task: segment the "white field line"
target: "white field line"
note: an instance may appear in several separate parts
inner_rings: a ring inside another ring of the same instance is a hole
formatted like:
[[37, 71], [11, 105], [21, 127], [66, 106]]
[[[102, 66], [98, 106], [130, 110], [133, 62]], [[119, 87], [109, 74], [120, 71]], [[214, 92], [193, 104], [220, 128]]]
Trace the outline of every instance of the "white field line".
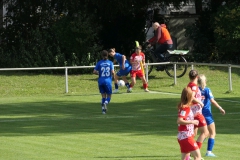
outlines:
[[222, 99], [217, 99], [217, 100], [230, 102], [235, 103], [240, 103], [240, 101], [234, 101]]

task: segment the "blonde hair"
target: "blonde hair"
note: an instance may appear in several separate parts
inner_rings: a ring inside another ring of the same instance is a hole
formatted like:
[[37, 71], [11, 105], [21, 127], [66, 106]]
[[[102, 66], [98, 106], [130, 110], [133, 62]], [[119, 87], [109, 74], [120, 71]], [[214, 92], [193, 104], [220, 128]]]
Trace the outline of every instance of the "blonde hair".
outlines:
[[206, 86], [206, 80], [207, 80], [205, 76], [206, 75], [200, 74], [198, 80], [198, 84], [203, 90]]
[[178, 105], [178, 109], [183, 108], [187, 106], [190, 106], [192, 102], [192, 98], [193, 96], [192, 95], [193, 93], [190, 87], [186, 87], [182, 90], [181, 99]]

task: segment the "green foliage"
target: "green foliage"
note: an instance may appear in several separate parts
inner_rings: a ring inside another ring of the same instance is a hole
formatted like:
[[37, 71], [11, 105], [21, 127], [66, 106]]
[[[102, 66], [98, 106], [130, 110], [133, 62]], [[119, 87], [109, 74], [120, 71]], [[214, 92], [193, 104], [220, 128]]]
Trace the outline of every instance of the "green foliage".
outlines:
[[53, 26], [52, 28], [56, 35], [56, 37], [59, 41], [59, 45], [61, 52], [61, 56], [57, 55], [58, 59], [59, 57], [63, 58], [64, 56], [64, 62], [63, 66], [74, 66], [94, 64], [91, 62], [94, 62], [97, 58], [97, 54], [98, 52], [101, 48], [99, 44], [97, 43], [98, 41], [98, 36], [97, 38], [98, 33], [101, 28], [100, 24], [99, 26], [93, 25], [89, 25], [94, 23], [94, 17], [85, 13], [81, 12], [79, 12], [72, 17], [70, 16], [64, 16], [59, 19]]
[[[47, 30], [41, 30], [40, 32], [39, 28], [35, 28], [37, 29], [32, 29], [28, 31], [28, 38], [24, 37], [22, 33], [18, 32], [15, 36], [14, 43], [14, 47], [13, 45], [5, 44], [2, 45], [0, 55], [5, 58], [1, 58], [1, 64], [5, 67], [38, 67], [49, 66], [53, 66], [53, 64], [57, 66], [62, 66], [62, 64], [57, 63], [54, 58], [54, 55], [58, 53], [57, 47], [58, 47], [56, 43], [52, 42], [52, 37], [48, 32]], [[51, 45], [48, 44], [51, 43]]]
[[200, 14], [198, 19], [190, 26], [186, 26], [186, 36], [188, 36], [194, 41], [193, 60], [199, 62], [211, 62], [230, 63], [234, 63], [239, 64], [240, 60], [240, 54], [238, 45], [240, 42], [240, 9], [238, 1], [232, 1], [227, 3], [227, 5], [220, 6], [218, 2], [218, 5], [212, 2], [212, 6], [210, 6]]
[[131, 49], [135, 46], [134, 41], [144, 42], [146, 38], [144, 32], [146, 17], [146, 10], [151, 4], [157, 2], [161, 5], [172, 3], [176, 6], [183, 1], [177, 0], [169, 0], [159, 1], [151, 0], [147, 1], [125, 0], [120, 1], [118, 0], [105, 1], [99, 0], [78, 0], [68, 1], [62, 0], [40, 1], [24, 0], [26, 1], [17, 0], [13, 1], [9, 0], [2, 0], [3, 4], [8, 4], [7, 13], [7, 17], [3, 20], [7, 27], [1, 29], [0, 34], [2, 42], [0, 48], [0, 57], [6, 58], [0, 60], [0, 64], [4, 67], [22, 67], [65, 66], [88, 65], [94, 65], [98, 57], [98, 53], [100, 49], [106, 49], [114, 46], [119, 52], [129, 56]]
[[211, 28], [211, 21], [210, 17], [211, 13], [210, 10], [204, 10], [199, 16], [199, 18], [195, 20], [195, 24], [194, 22], [191, 26], [186, 26], [186, 31], [185, 35], [192, 39], [194, 41], [193, 48], [193, 60], [197, 62], [210, 62], [217, 61], [218, 57], [218, 56], [215, 51], [214, 47], [214, 43], [213, 28]]
[[214, 34], [216, 41], [216, 47], [218, 48], [221, 58], [227, 61], [231, 61], [239, 64], [240, 62], [240, 54], [239, 50], [240, 38], [240, 9], [239, 2], [235, 3], [234, 3], [222, 6], [219, 8], [217, 13], [213, 15], [214, 21], [213, 25], [214, 27]]

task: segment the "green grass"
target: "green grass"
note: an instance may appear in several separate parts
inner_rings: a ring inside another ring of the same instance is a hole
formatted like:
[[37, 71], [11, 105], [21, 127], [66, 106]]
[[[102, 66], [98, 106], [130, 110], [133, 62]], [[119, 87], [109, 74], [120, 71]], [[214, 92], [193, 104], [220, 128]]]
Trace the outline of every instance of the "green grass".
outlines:
[[[73, 75], [69, 76], [69, 93], [65, 95], [65, 79], [64, 75], [38, 75], [26, 73], [2, 72], [0, 78], [1, 85], [0, 90], [1, 96], [0, 107], [1, 105], [0, 118], [0, 160], [10, 160], [57, 159], [93, 159], [106, 160], [145, 159], [176, 160], [180, 159], [180, 152], [176, 137], [177, 133], [177, 126], [176, 122], [177, 116], [176, 104], [178, 103], [181, 90], [189, 81], [187, 75], [177, 80], [177, 85], [173, 85], [173, 79], [168, 77], [165, 72], [154, 72], [149, 78], [149, 89], [155, 92], [147, 93], [143, 92], [141, 88], [142, 85], [139, 79], [133, 93], [127, 94], [125, 88], [120, 88], [121, 93], [113, 95], [111, 103], [109, 105], [109, 112], [105, 115], [101, 114], [100, 102], [101, 98], [97, 88], [96, 75]], [[240, 131], [239, 127], [240, 123], [240, 98], [240, 83], [239, 78], [240, 72], [233, 69], [232, 77], [233, 83], [233, 91], [228, 93], [228, 76], [227, 69], [221, 68], [195, 67], [200, 73], [204, 73], [207, 77], [209, 86], [213, 92], [215, 98], [226, 111], [226, 115], [222, 116], [217, 109], [213, 108], [213, 112], [216, 124], [217, 133], [214, 151], [218, 160], [226, 160], [239, 159], [240, 141]], [[201, 152], [205, 154], [207, 142], [204, 142]]]

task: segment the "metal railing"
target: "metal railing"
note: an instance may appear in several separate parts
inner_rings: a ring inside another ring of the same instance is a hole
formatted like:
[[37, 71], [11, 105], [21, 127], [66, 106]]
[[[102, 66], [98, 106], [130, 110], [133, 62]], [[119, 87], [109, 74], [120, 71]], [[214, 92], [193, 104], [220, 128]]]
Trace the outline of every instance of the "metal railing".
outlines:
[[193, 69], [194, 69], [194, 65], [213, 66], [228, 67], [228, 79], [229, 87], [229, 91], [232, 91], [232, 81], [231, 68], [240, 68], [240, 65], [225, 64], [221, 64], [205, 63], [201, 63], [187, 62], [189, 63], [181, 62], [164, 62], [160, 63], [146, 63], [146, 79], [148, 82], [148, 66], [151, 65], [156, 65], [173, 64], [174, 66], [174, 85], [178, 84], [177, 83], [176, 70], [176, 65], [179, 64], [186, 64], [192, 67], [190, 68]]
[[[232, 83], [231, 72], [231, 68], [240, 68], [240, 65], [222, 64], [203, 63], [194, 63], [192, 62], [188, 63], [180, 62], [163, 62], [161, 63], [146, 63], [146, 79], [148, 82], [148, 66], [151, 65], [158, 65], [173, 64], [174, 66], [174, 85], [178, 84], [177, 83], [176, 72], [176, 65], [179, 64], [186, 64], [192, 67], [190, 68], [193, 69], [194, 69], [194, 65], [198, 65], [215, 66], [228, 67], [228, 73], [229, 87], [229, 91], [232, 91]], [[7, 71], [32, 70], [49, 70], [64, 69], [65, 71], [65, 92], [68, 93], [68, 70], [71, 69], [80, 69], [89, 68], [93, 68], [96, 66], [68, 66], [64, 67], [44, 67], [26, 68], [0, 68], [0, 71]], [[114, 65], [114, 67], [119, 67], [119, 65]]]

